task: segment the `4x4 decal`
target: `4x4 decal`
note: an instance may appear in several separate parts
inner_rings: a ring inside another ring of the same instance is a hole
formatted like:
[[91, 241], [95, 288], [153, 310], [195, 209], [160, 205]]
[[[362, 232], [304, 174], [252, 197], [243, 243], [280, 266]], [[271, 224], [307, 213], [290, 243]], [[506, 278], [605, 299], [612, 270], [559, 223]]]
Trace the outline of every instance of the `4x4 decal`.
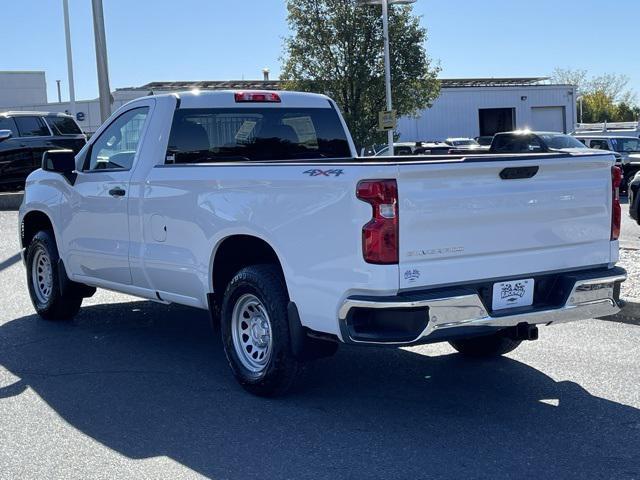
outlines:
[[332, 169], [328, 170], [316, 169], [311, 169], [303, 172], [303, 173], [312, 177], [319, 176], [333, 176], [337, 177], [345, 173], [342, 169]]

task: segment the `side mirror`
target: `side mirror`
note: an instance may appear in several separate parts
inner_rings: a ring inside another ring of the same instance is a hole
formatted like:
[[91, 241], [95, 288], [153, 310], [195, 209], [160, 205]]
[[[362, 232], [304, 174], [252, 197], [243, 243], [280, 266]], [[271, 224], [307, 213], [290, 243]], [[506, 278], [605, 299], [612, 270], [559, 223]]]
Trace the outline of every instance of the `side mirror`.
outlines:
[[72, 150], [49, 150], [44, 153], [42, 159], [42, 170], [58, 173], [62, 175], [72, 184], [74, 183], [76, 177], [75, 154]]
[[0, 130], [0, 142], [1, 142], [8, 139], [12, 137], [12, 131], [10, 130], [9, 130], [4, 129]]

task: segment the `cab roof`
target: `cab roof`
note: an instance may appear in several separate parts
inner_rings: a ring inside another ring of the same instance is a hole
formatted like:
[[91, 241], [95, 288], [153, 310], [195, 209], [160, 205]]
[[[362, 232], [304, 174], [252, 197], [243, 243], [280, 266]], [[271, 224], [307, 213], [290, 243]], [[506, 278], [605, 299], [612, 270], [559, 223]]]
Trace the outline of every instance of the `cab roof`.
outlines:
[[[312, 93], [288, 91], [237, 90], [202, 91], [192, 90], [191, 91], [165, 94], [161, 96], [177, 96], [180, 100], [180, 108], [285, 108], [289, 107], [298, 108], [332, 108], [333, 102], [325, 95]], [[252, 101], [238, 102], [234, 99], [237, 93], [275, 94], [280, 98], [280, 102], [250, 102]]]

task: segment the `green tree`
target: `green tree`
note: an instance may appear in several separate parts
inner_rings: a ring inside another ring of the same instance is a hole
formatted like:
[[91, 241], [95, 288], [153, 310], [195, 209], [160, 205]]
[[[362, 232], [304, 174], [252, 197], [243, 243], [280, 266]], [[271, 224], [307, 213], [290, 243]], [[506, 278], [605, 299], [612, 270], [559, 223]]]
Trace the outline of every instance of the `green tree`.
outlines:
[[[287, 0], [288, 22], [292, 35], [286, 39], [281, 78], [285, 81], [285, 88], [325, 93], [337, 101], [357, 145], [363, 146], [384, 142], [385, 134], [377, 131], [378, 112], [385, 109], [383, 38], [380, 6], [361, 5], [355, 0]], [[439, 94], [438, 68], [427, 55], [425, 48], [428, 33], [420, 24], [420, 18], [415, 15], [411, 6], [395, 6], [390, 8], [389, 23], [393, 104], [399, 115], [415, 115], [422, 109], [429, 107]]]
[[583, 109], [584, 107], [583, 118], [586, 123], [612, 121], [618, 121], [617, 116], [617, 109], [612, 97], [602, 90], [597, 90], [583, 95]]
[[617, 110], [616, 115], [617, 121], [621, 121], [625, 122], [630, 121], [636, 121], [640, 119], [640, 107], [631, 105], [625, 102], [620, 102], [617, 106]]

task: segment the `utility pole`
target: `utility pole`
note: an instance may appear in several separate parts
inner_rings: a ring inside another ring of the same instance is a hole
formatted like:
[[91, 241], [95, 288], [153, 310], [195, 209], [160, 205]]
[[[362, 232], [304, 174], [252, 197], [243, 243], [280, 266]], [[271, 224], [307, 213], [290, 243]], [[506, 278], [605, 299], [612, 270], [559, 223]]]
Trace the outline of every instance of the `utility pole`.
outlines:
[[580, 107], [580, 123], [583, 123], [583, 96], [581, 96], [579, 97]]
[[108, 73], [108, 66], [106, 44], [106, 40], [102, 0], [92, 0], [93, 19], [98, 80], [101, 120], [103, 122], [111, 115], [111, 96]]
[[[359, 0], [359, 3], [365, 5], [382, 5], [382, 11], [383, 28], [384, 46], [385, 81], [386, 99], [386, 108], [390, 113], [393, 109], [392, 102], [391, 75], [389, 37], [388, 14], [388, 6], [396, 4], [408, 4], [415, 3], [416, 0]], [[388, 156], [394, 156], [394, 129], [387, 130], [388, 136]]]
[[[74, 78], [73, 71], [73, 63], [71, 45], [71, 40], [69, 16], [68, 0], [63, 0], [64, 22], [65, 27], [66, 49], [67, 58], [68, 76], [69, 89], [70, 109], [71, 114], [75, 117], [76, 115]], [[58, 87], [59, 100], [60, 98], [60, 87]]]
[[58, 103], [60, 103], [62, 102], [61, 95], [61, 80], [56, 80], [57, 86]]
[[[386, 107], [387, 111], [392, 111], [391, 77], [390, 54], [389, 40], [388, 21], [388, 0], [382, 0], [383, 35], [384, 37], [384, 52], [385, 74], [386, 102]], [[394, 130], [388, 130], [388, 148], [389, 156], [394, 156]]]

